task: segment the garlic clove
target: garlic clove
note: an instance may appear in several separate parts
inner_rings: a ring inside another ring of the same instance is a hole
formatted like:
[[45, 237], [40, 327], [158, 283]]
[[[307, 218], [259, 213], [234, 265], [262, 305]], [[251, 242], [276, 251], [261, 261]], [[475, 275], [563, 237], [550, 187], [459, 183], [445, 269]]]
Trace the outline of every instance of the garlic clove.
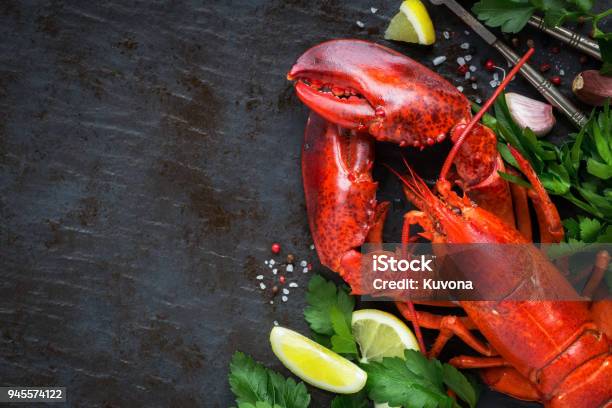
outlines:
[[514, 121], [523, 129], [528, 127], [538, 136], [542, 136], [548, 133], [552, 128], [556, 121], [552, 111], [552, 106], [548, 104], [538, 101], [516, 93], [507, 93], [505, 96], [510, 113]]
[[572, 84], [572, 90], [574, 93], [582, 102], [592, 106], [602, 106], [607, 98], [612, 98], [612, 77], [603, 76], [597, 70], [587, 70], [578, 74], [575, 78]]

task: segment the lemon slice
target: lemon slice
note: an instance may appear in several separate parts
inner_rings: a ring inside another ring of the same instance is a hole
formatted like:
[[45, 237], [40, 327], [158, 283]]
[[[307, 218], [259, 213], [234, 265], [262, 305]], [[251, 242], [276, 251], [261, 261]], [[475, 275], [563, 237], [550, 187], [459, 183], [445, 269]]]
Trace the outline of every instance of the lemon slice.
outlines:
[[365, 363], [372, 361], [380, 361], [384, 357], [404, 357], [404, 350], [409, 349], [418, 350], [419, 348], [417, 340], [409, 328], [400, 319], [389, 313], [373, 309], [363, 309], [353, 312], [352, 318], [352, 331], [355, 339], [359, 346], [361, 353], [361, 361]]
[[432, 21], [423, 3], [419, 0], [404, 0], [400, 7], [400, 11], [393, 17], [385, 33], [385, 39], [415, 43], [426, 45], [432, 45], [435, 41], [435, 33]]
[[274, 353], [285, 366], [294, 374], [313, 386], [332, 392], [346, 394], [356, 393], [364, 387], [367, 379], [367, 373], [356, 365], [343, 357], [300, 334], [296, 332], [276, 325], [270, 333], [270, 342]]

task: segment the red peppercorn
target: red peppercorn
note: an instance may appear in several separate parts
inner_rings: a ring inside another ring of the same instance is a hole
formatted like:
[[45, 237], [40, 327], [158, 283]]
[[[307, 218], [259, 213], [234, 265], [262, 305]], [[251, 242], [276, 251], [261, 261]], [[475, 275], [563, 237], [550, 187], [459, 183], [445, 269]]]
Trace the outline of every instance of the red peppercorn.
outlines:
[[542, 65], [541, 63], [540, 70], [542, 72], [546, 72], [550, 70], [551, 69], [551, 65], [548, 63], [543, 63]]
[[273, 243], [271, 246], [271, 251], [275, 254], [276, 254], [280, 253], [281, 249], [281, 247], [279, 243]]
[[560, 48], [558, 46], [554, 46], [551, 48], [551, 52], [554, 54], [558, 54], [560, 52]]
[[283, 284], [284, 284], [286, 279], [284, 275], [280, 275], [279, 280], [280, 283]]
[[309, 263], [307, 265], [308, 270], [312, 270], [312, 265], [313, 264]]
[[458, 67], [457, 70], [459, 74], [464, 75], [468, 72], [469, 68], [468, 68], [467, 64], [463, 64]]
[[550, 82], [556, 86], [559, 86], [561, 83], [561, 78], [558, 76], [554, 76], [550, 78]]
[[485, 69], [490, 72], [494, 71], [495, 69], [495, 64], [493, 60], [491, 59], [487, 59], [485, 62]]

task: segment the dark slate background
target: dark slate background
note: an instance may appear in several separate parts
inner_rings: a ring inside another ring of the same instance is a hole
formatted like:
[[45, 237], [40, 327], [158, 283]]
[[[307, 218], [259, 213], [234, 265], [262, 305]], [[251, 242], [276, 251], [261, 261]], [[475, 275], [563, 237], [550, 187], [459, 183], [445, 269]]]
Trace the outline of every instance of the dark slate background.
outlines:
[[[226, 378], [230, 355], [238, 348], [286, 374], [269, 349], [267, 337], [273, 321], [307, 333], [301, 314], [304, 304], [303, 288], [310, 276], [299, 271], [287, 276], [302, 286], [292, 291], [288, 302], [269, 305], [270, 291], [260, 291], [255, 276], [263, 273], [269, 288], [273, 277], [265, 265], [271, 241], [280, 241], [285, 253], [314, 262], [316, 270], [332, 276], [317, 265], [306, 222], [299, 162], [301, 142], [307, 111], [297, 100], [284, 76], [294, 60], [308, 47], [329, 38], [356, 37], [380, 41], [430, 65], [436, 55], [447, 55], [450, 61], [437, 69], [474, 98], [488, 96], [490, 75], [480, 68], [486, 58], [502, 59], [444, 10], [429, 7], [438, 31], [451, 30], [454, 36], [429, 48], [386, 43], [381, 35], [400, 2], [315, 0], [223, 1], [0, 1], [0, 318], [0, 385], [67, 386], [69, 406], [227, 407], [234, 402]], [[548, 52], [557, 43], [528, 29], [519, 36], [523, 52], [527, 38], [534, 38], [539, 49], [533, 63], [552, 62], [554, 71], [565, 69], [564, 90], [580, 67], [578, 54], [564, 48], [559, 55]], [[395, 200], [385, 239], [398, 240], [400, 215], [407, 209], [395, 179], [377, 168], [382, 197]], [[455, 72], [455, 57], [466, 54], [458, 44], [469, 41], [481, 87], [475, 92]], [[419, 172], [433, 178], [448, 145], [420, 153], [406, 151]], [[531, 406], [486, 391], [481, 406]], [[395, 163], [398, 148], [378, 145], [378, 162]], [[330, 396], [312, 388], [313, 406], [325, 406]], [[566, 137], [569, 127], [561, 117], [553, 141]], [[534, 95], [520, 78], [511, 88]]]

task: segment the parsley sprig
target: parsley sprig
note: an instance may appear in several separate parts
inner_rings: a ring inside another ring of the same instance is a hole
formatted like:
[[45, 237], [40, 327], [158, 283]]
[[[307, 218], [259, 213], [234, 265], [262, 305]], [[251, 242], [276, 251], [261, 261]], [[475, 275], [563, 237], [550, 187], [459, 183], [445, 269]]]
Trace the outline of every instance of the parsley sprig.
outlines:
[[[462, 373], [448, 364], [443, 364], [435, 359], [429, 360], [418, 351], [406, 350], [404, 358], [385, 358], [380, 362], [359, 363], [361, 367], [369, 374], [365, 391], [354, 395], [335, 397], [331, 408], [361, 408], [368, 406], [366, 395], [376, 402], [387, 402], [392, 406], [402, 406], [406, 408], [419, 407], [457, 407], [456, 401], [447, 394], [446, 389], [452, 390], [471, 407], [475, 407], [477, 396], [475, 388]], [[332, 350], [353, 358], [358, 358], [358, 350], [351, 329], [352, 313], [355, 305], [354, 298], [348, 294], [348, 288], [343, 285], [338, 287], [333, 283], [316, 274], [310, 281], [306, 297], [308, 304], [304, 314], [313, 332], [317, 335], [315, 339], [324, 345], [331, 346]]]
[[559, 26], [568, 21], [575, 21], [579, 18], [591, 20], [594, 38], [598, 41], [604, 63], [601, 69], [602, 74], [612, 75], [612, 33], [603, 32], [598, 26], [601, 21], [612, 13], [610, 9], [598, 14], [591, 11], [594, 4], [594, 0], [479, 0], [473, 7], [473, 12], [490, 27], [501, 27], [502, 32], [514, 33], [519, 32], [526, 25], [528, 20], [534, 13], [539, 12], [543, 14], [545, 24], [550, 27]]
[[443, 364], [435, 359], [429, 360], [419, 352], [406, 349], [404, 359], [396, 357], [390, 358], [383, 358], [382, 362], [372, 362], [361, 366], [368, 374], [367, 386], [369, 397], [377, 403], [387, 403], [391, 406], [402, 406], [406, 408], [435, 407], [456, 407], [456, 401], [447, 394], [446, 388], [453, 391], [472, 408], [476, 406], [477, 398], [476, 391], [465, 376], [454, 367], [448, 364]]
[[[451, 390], [471, 408], [475, 407], [478, 397], [478, 386], [449, 364], [443, 364], [434, 358], [430, 360], [417, 351], [406, 349], [404, 358], [385, 358], [380, 362], [358, 363], [368, 374], [367, 386], [358, 393], [350, 395], [338, 395], [332, 401], [331, 408], [366, 408], [372, 405], [370, 400], [380, 403], [388, 402], [392, 406], [401, 406], [405, 408], [440, 407], [457, 408], [462, 406], [453, 398], [449, 396], [447, 390]], [[304, 384], [282, 376], [258, 363], [249, 356], [241, 352], [235, 352], [230, 364], [229, 382], [239, 408], [307, 408], [310, 402], [310, 397]], [[331, 347], [335, 351], [355, 359], [359, 356], [356, 343], [352, 333], [351, 324], [355, 300], [348, 292], [348, 288], [344, 285], [338, 286], [316, 274], [309, 283], [307, 294], [307, 307], [304, 313], [306, 319], [315, 335], [316, 340]]]
[[232, 391], [236, 397], [237, 408], [307, 408], [310, 402], [310, 397], [303, 382], [297, 382], [290, 378], [286, 378], [255, 361], [249, 356], [241, 352], [237, 352], [233, 355], [230, 365], [229, 383]]
[[[560, 147], [536, 137], [530, 129], [521, 130], [511, 117], [503, 95], [497, 99], [494, 110], [495, 116], [487, 115], [483, 118], [484, 123], [496, 131], [499, 140], [498, 149], [506, 162], [514, 167], [518, 167], [506, 144], [508, 143], [517, 149], [531, 164], [548, 192], [553, 195], [561, 196], [587, 213], [600, 220], [603, 229], [612, 222], [612, 113], [607, 102], [599, 113], [594, 110], [589, 121], [579, 133], [570, 135], [570, 140]], [[520, 182], [503, 173], [502, 177], [514, 182]]]
[[306, 297], [308, 305], [304, 311], [304, 316], [311, 329], [315, 333], [314, 340], [340, 354], [351, 359], [357, 357], [357, 346], [351, 331], [352, 314], [355, 304], [354, 298], [348, 294], [348, 288], [344, 285], [337, 287], [333, 282], [325, 280], [321, 275], [316, 275], [310, 280]]

